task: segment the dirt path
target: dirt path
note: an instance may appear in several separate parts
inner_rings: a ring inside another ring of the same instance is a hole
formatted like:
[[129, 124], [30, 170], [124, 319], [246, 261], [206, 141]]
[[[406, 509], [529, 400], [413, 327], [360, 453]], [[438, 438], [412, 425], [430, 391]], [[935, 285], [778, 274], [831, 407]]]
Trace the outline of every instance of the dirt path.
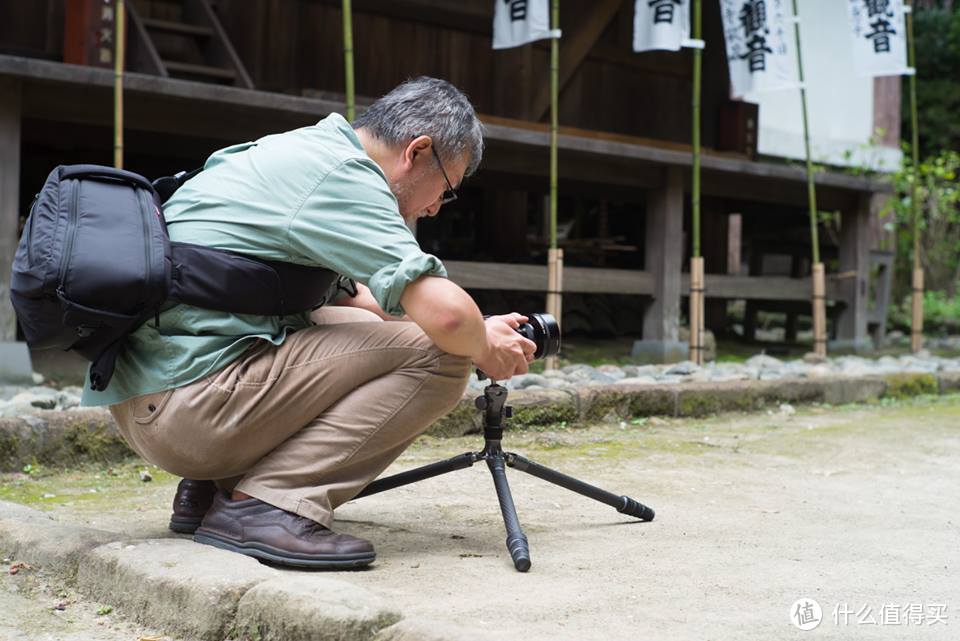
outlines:
[[[960, 397], [940, 397], [887, 406], [800, 409], [796, 414], [729, 415], [698, 421], [675, 420], [599, 426], [586, 430], [508, 435], [507, 448], [619, 493], [625, 493], [657, 509], [656, 521], [642, 524], [609, 508], [520, 473], [509, 472], [520, 518], [531, 543], [533, 567], [527, 575], [515, 571], [505, 550], [503, 527], [489, 474], [483, 465], [354, 502], [339, 510], [338, 529], [373, 539], [379, 558], [372, 570], [340, 576], [381, 594], [407, 614], [456, 623], [523, 641], [813, 639], [956, 640], [960, 635]], [[131, 465], [94, 477], [91, 473], [12, 479], [0, 484], [0, 498], [45, 505], [59, 517], [140, 536], [163, 536], [174, 479], [156, 472], [153, 483], [139, 483]], [[480, 438], [421, 441], [397, 465], [410, 467], [479, 447]], [[791, 625], [791, 605], [800, 598], [815, 599], [822, 609], [822, 623], [806, 633]]]

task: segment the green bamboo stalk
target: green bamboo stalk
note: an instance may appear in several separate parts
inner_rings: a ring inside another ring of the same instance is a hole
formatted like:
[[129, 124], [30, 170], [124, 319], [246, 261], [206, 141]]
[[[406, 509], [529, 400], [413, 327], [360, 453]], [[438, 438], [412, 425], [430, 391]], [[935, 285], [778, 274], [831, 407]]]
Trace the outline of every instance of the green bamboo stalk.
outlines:
[[124, 146], [123, 131], [124, 127], [123, 100], [123, 75], [125, 63], [125, 13], [124, 0], [118, 0], [115, 7], [114, 26], [115, 51], [114, 60], [114, 166], [119, 169], [123, 167], [124, 157]]
[[[701, 48], [693, 48], [692, 142], [693, 150], [692, 183], [691, 199], [693, 228], [693, 257], [700, 257], [701, 253], [700, 222], [701, 210], [700, 206], [701, 192], [700, 178], [701, 154], [701, 94], [702, 52]], [[693, 7], [692, 39], [701, 40], [702, 23], [701, 0], [694, 0]]]
[[[800, 89], [806, 163], [808, 194], [808, 200], [813, 258], [813, 264], [820, 263], [819, 242], [818, 238], [816, 193], [815, 188], [812, 162], [810, 150], [809, 130], [805, 88], [803, 87], [804, 79], [801, 50], [799, 22], [794, 23], [798, 72], [798, 79], [801, 85]], [[792, 4], [794, 17], [798, 19], [797, 0], [793, 0]]]
[[[913, 169], [913, 175], [911, 183], [911, 201], [913, 248], [913, 263], [914, 269], [920, 269], [920, 209], [917, 194], [917, 190], [919, 179], [919, 135], [916, 84], [916, 68], [912, 10], [906, 17], [908, 48], [908, 66], [914, 69], [914, 73], [909, 78], [912, 138], [911, 146]], [[912, 9], [913, 2], [907, 2]]]
[[[558, 183], [558, 110], [559, 76], [559, 38], [551, 38], [551, 127], [550, 150], [550, 249], [557, 249], [557, 205]], [[559, 0], [552, 0], [552, 29], [559, 29]]]
[[343, 35], [344, 45], [345, 84], [347, 120], [353, 122], [355, 118], [355, 95], [354, 72], [353, 46], [352, 23], [352, 13], [351, 0], [342, 0]]

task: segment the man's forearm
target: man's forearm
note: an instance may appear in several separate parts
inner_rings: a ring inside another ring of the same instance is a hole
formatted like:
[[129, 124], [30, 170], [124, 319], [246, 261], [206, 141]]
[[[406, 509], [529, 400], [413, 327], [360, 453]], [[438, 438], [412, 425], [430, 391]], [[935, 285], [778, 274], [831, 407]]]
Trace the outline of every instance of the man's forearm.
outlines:
[[401, 298], [401, 303], [411, 320], [417, 323], [439, 348], [451, 354], [469, 356], [475, 360], [481, 358], [487, 347], [486, 328], [480, 311], [471, 297], [461, 288], [445, 278], [426, 276], [407, 286]]

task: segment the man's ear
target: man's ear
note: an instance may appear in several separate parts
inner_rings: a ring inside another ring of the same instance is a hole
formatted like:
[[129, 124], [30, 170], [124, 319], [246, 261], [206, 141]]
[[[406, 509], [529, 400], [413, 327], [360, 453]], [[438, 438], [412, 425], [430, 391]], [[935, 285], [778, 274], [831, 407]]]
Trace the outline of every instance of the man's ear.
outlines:
[[426, 135], [421, 135], [412, 140], [403, 150], [403, 156], [401, 159], [401, 163], [404, 169], [408, 171], [412, 170], [415, 161], [418, 155], [429, 152], [432, 145], [432, 140], [430, 136]]

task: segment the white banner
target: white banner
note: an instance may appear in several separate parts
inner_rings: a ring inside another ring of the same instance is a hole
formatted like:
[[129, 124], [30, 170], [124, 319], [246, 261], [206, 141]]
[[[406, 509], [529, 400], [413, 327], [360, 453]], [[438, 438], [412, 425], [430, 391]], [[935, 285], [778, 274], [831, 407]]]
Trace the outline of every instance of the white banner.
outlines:
[[520, 46], [537, 40], [560, 37], [560, 30], [550, 30], [550, 21], [549, 0], [495, 0], [495, 7], [493, 31], [493, 49], [502, 49]]
[[799, 86], [793, 25], [790, 20], [788, 0], [720, 0], [727, 56], [733, 97], [739, 98], [748, 93], [794, 88]]
[[854, 53], [854, 60], [858, 75], [867, 76], [901, 75], [907, 72], [906, 31], [902, 0], [848, 0], [848, 4]]
[[635, 0], [633, 43], [633, 51], [638, 52], [656, 50], [678, 51], [690, 38], [690, 0]]

